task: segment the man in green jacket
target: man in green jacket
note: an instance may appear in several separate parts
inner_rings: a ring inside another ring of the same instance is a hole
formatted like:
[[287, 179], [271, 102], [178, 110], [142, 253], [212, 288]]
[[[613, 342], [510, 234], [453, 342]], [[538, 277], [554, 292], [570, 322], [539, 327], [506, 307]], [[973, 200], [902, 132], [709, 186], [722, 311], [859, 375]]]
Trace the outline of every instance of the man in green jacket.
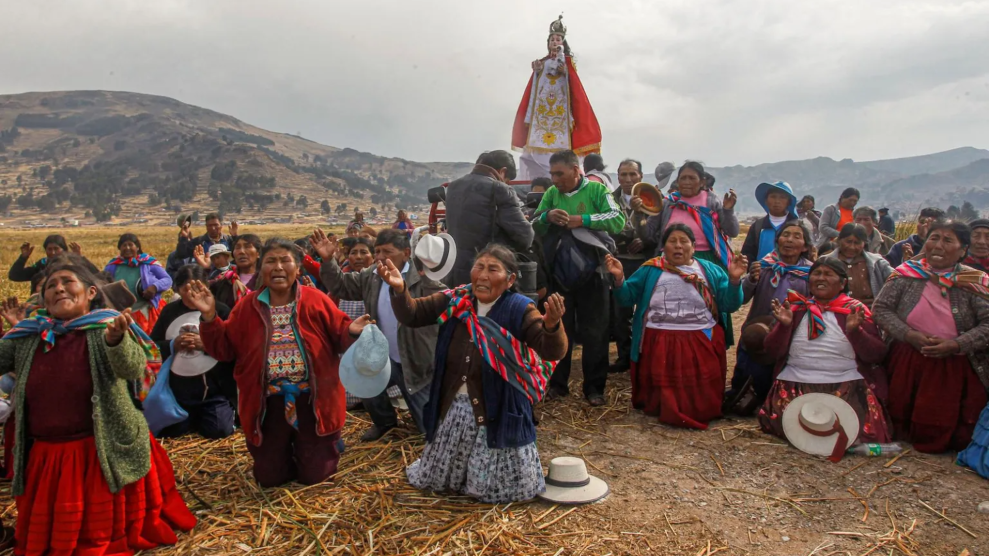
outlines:
[[[558, 364], [551, 380], [549, 397], [568, 396], [573, 344], [579, 340], [582, 345], [583, 395], [593, 407], [603, 405], [608, 367], [610, 284], [603, 272], [596, 272], [589, 280], [571, 291], [562, 291], [554, 284], [553, 289], [564, 296], [566, 309], [563, 322], [569, 341], [568, 353]], [[625, 224], [625, 216], [604, 184], [587, 180], [580, 173], [578, 156], [572, 151], [561, 151], [550, 157], [550, 173], [554, 185], [544, 194], [533, 221], [533, 228], [538, 235], [544, 236], [551, 232], [584, 228], [604, 236], [620, 233]], [[553, 269], [549, 269], [548, 274], [553, 275]]]

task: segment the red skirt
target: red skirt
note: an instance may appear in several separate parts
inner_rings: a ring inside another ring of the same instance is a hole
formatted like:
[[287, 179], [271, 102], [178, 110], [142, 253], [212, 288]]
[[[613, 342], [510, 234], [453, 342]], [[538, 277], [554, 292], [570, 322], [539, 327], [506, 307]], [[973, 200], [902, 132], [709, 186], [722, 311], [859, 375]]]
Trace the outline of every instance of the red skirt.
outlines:
[[855, 411], [859, 420], [859, 433], [856, 442], [867, 443], [883, 443], [890, 442], [891, 438], [888, 427], [886, 413], [874, 393], [865, 380], [855, 380], [847, 382], [828, 384], [803, 383], [776, 379], [764, 404], [757, 414], [760, 425], [764, 432], [786, 439], [782, 424], [782, 416], [786, 408], [795, 398], [805, 394], [814, 393], [832, 394], [847, 402]]
[[890, 376], [888, 409], [892, 419], [896, 436], [912, 443], [917, 451], [934, 453], [949, 450], [962, 450], [969, 444], [980, 413], [987, 403], [987, 392], [973, 369], [967, 355], [957, 355], [946, 358], [927, 358], [906, 342], [895, 342], [891, 348], [886, 367]]
[[644, 328], [639, 359], [632, 363], [631, 370], [633, 407], [643, 410], [647, 415], [658, 416], [660, 422], [681, 427], [706, 429], [709, 421], [720, 417], [727, 371], [726, 352], [724, 332], [720, 326], [714, 326], [710, 341], [703, 331], [679, 331]]
[[151, 438], [151, 469], [145, 477], [112, 495], [102, 472], [93, 436], [81, 440], [59, 443], [37, 441], [31, 446], [25, 471], [26, 487], [24, 495], [16, 497], [17, 513], [15, 555], [66, 555], [81, 556], [130, 555], [139, 550], [148, 550], [161, 545], [173, 545], [178, 541], [173, 529], [190, 531], [197, 522], [177, 491], [173, 469], [167, 454], [155, 439]]

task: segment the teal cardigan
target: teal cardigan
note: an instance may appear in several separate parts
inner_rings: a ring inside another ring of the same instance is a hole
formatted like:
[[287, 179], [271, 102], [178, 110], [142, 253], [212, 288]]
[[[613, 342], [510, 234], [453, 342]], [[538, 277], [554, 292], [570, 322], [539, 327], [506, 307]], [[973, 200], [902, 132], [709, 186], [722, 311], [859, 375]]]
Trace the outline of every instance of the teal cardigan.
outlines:
[[[631, 356], [632, 360], [638, 362], [640, 353], [644, 322], [655, 287], [663, 271], [657, 267], [642, 265], [632, 276], [625, 280], [621, 288], [613, 291], [614, 298], [621, 306], [636, 306], [633, 321], [632, 349]], [[741, 284], [730, 284], [726, 271], [719, 265], [696, 257], [696, 260], [703, 270], [707, 281], [713, 291], [719, 312], [729, 314], [738, 310], [742, 303], [743, 296]]]
[[[101, 470], [111, 493], [118, 493], [123, 487], [145, 477], [150, 469], [151, 452], [148, 425], [142, 413], [136, 409], [128, 393], [126, 381], [142, 378], [146, 364], [143, 349], [128, 333], [117, 346], [106, 346], [104, 329], [86, 330], [90, 367], [93, 381], [94, 437]], [[24, 410], [26, 386], [34, 357], [41, 340], [40, 335], [12, 340], [6, 339], [0, 340], [0, 374], [15, 372], [17, 379], [12, 397], [16, 418], [16, 437], [14, 443], [14, 472], [12, 493], [16, 496], [23, 495], [25, 488], [26, 446], [28, 442], [26, 419]]]

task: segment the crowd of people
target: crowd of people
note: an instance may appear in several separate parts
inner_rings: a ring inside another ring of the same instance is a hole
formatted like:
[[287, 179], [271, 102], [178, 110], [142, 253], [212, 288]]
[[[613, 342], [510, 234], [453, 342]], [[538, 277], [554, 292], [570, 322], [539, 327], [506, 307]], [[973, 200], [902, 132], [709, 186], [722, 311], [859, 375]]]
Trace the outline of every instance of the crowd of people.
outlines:
[[[102, 265], [88, 261], [79, 245], [55, 234], [44, 240], [45, 257], [30, 263], [34, 248], [25, 242], [7, 277], [32, 284], [29, 300], [7, 299], [0, 309], [10, 328], [0, 341], [6, 476], [12, 480], [18, 511], [16, 530], [4, 533], [20, 555], [96, 546], [127, 552], [176, 542], [175, 530], [189, 531], [196, 522], [179, 495], [168, 456], [155, 439], [195, 433], [214, 440], [242, 430], [258, 485], [317, 484], [337, 472], [348, 410], [363, 408], [372, 423], [360, 441], [376, 442], [402, 423], [396, 404], [408, 407], [408, 425], [425, 435], [426, 450], [407, 470], [409, 483], [425, 491], [455, 491], [493, 504], [530, 499], [547, 487], [536, 444], [535, 405], [570, 396], [573, 347], [581, 345], [582, 396], [591, 407], [609, 404], [608, 374], [630, 372], [633, 407], [667, 425], [698, 429], [727, 414], [754, 415], [763, 430], [801, 447], [828, 439], [820, 453], [838, 460], [852, 444], [905, 440], [924, 453], [958, 450], [971, 466], [989, 465], [985, 446], [972, 436], [989, 399], [989, 220], [951, 221], [935, 206], [920, 210], [914, 234], [896, 243], [890, 211], [859, 205], [860, 191], [850, 187], [821, 212], [785, 182], [763, 183], [754, 192], [765, 213], [751, 224], [738, 252], [731, 245], [740, 232], [735, 191], [715, 192], [716, 179], [697, 162], [657, 167], [655, 184], [646, 183], [641, 162], [622, 160], [614, 186], [602, 158], [561, 151], [549, 157], [550, 177], [533, 180], [526, 199], [512, 187], [516, 162], [505, 150], [482, 153], [471, 173], [447, 185], [445, 222], [439, 234], [414, 226], [403, 211], [391, 227], [373, 231], [358, 211], [340, 239], [319, 229], [295, 241], [240, 232], [235, 222], [226, 235], [219, 215], [206, 215], [206, 233], [194, 238], [192, 216], [179, 216], [177, 244], [164, 263], [144, 251], [139, 236], [124, 232], [117, 242], [118, 256]], [[389, 362], [381, 390], [346, 392], [340, 359], [372, 323]], [[166, 386], [177, 405], [164, 413], [158, 395]], [[736, 338], [732, 315], [747, 304], [748, 310]], [[727, 390], [729, 349], [736, 361]]]

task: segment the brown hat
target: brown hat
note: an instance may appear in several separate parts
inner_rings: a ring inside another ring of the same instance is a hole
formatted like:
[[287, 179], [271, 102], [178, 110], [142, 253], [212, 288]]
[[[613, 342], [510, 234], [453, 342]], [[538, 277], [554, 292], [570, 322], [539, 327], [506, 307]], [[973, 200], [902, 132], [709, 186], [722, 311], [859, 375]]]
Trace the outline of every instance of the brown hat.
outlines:
[[192, 219], [191, 217], [191, 213], [183, 213], [178, 216], [176, 220], [177, 226], [181, 227], [187, 222], [191, 223]]
[[768, 315], [754, 318], [748, 323], [744, 327], [741, 332], [741, 338], [740, 343], [744, 348], [750, 359], [759, 364], [766, 365], [775, 363], [774, 359], [766, 353], [764, 342], [766, 338], [775, 324], [775, 318], [771, 316]]
[[99, 288], [103, 296], [105, 304], [112, 309], [119, 311], [132, 307], [137, 300], [135, 296], [130, 290], [126, 282], [122, 280], [117, 281], [99, 286]]

